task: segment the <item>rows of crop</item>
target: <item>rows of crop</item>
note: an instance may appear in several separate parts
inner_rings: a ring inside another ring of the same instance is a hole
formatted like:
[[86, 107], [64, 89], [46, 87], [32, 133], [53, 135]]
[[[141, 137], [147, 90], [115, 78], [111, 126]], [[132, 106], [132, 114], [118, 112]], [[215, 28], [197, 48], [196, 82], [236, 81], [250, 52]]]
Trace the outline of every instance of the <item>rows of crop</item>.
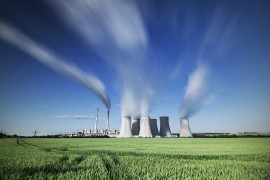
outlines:
[[262, 140], [258, 139], [239, 141], [229, 141], [221, 139], [213, 141], [209, 140], [203, 142], [191, 139], [180, 140], [178, 139], [162, 139], [158, 140], [150, 139], [144, 139], [140, 140], [132, 139], [90, 139], [26, 139], [20, 140], [20, 145], [16, 144], [14, 139], [7, 139], [5, 140], [0, 140], [0, 175], [1, 179], [25, 179], [29, 178], [40, 179], [138, 179], [269, 179], [270, 175], [270, 164], [269, 139]]

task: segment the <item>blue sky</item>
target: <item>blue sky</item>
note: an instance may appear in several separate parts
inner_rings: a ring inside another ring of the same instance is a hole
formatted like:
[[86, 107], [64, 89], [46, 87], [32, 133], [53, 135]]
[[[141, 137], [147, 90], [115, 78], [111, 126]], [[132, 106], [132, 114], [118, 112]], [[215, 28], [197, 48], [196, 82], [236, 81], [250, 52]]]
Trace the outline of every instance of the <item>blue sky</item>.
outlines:
[[[50, 52], [59, 59], [98, 79], [104, 86], [111, 103], [110, 128], [121, 128], [121, 115], [129, 115], [142, 114], [155, 118], [164, 115], [170, 116], [170, 124], [172, 132], [179, 132], [180, 128], [179, 118], [183, 115], [183, 109], [194, 112], [189, 118], [192, 132], [234, 132], [253, 131], [270, 132], [269, 110], [270, 104], [270, 34], [270, 6], [268, 1], [106, 1], [56, 1], [52, 2], [28, 0], [24, 1], [12, 0], [0, 2], [0, 20], [4, 28], [7, 25], [29, 39], [46, 52]], [[0, 129], [11, 134], [31, 135], [36, 128], [41, 134], [50, 134], [70, 132], [74, 132], [78, 129], [94, 128], [94, 120], [53, 118], [52, 116], [65, 115], [72, 115], [95, 116], [95, 109], [99, 106], [101, 118], [106, 118], [106, 108], [100, 99], [93, 92], [67, 76], [63, 75], [42, 63], [38, 54], [33, 55], [30, 51], [26, 50], [29, 45], [21, 46], [4, 38], [0, 38]], [[105, 120], [100, 119], [99, 128], [105, 128]]]

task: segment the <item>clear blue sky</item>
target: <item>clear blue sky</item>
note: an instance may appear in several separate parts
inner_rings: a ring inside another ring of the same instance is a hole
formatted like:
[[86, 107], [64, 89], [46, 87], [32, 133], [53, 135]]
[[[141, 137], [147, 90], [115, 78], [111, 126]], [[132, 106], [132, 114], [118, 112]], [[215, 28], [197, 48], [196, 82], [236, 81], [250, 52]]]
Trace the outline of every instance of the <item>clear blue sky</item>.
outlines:
[[[52, 2], [28, 0], [24, 1], [14, 0], [2, 0], [0, 4], [0, 21], [7, 23], [37, 43], [48, 49], [62, 59], [95, 76], [104, 84], [111, 101], [111, 113], [110, 128], [120, 129], [121, 123], [121, 113], [133, 102], [123, 101], [123, 95], [129, 87], [139, 102], [146, 97], [148, 116], [155, 118], [164, 115], [170, 116], [170, 124], [172, 132], [179, 132], [180, 108], [184, 101], [189, 80], [194, 72], [202, 66], [206, 66], [208, 75], [203, 84], [207, 89], [195, 103], [200, 105], [197, 112], [189, 118], [192, 132], [234, 132], [253, 131], [270, 132], [269, 110], [270, 106], [270, 5], [269, 1], [151, 1], [88, 1], [77, 2], [73, 1], [62, 1]], [[96, 107], [100, 107], [100, 118], [106, 118], [106, 108], [100, 100], [94, 93], [75, 81], [54, 71], [38, 61], [33, 56], [14, 45], [0, 38], [0, 129], [11, 134], [31, 135], [36, 128], [40, 134], [50, 134], [70, 132], [74, 132], [78, 129], [94, 128], [94, 120], [51, 118], [57, 115], [76, 115], [95, 116]], [[99, 128], [105, 128], [105, 120], [100, 119]]]

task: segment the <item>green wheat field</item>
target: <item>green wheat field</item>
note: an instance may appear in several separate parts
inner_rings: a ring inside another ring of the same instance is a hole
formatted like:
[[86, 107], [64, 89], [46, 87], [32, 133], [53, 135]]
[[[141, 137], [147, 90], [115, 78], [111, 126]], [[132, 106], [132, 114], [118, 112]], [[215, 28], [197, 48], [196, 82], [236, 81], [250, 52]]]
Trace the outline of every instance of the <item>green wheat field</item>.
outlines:
[[221, 179], [270, 179], [270, 138], [188, 138], [148, 138], [119, 139], [115, 138], [102, 139], [100, 138], [58, 138], [54, 139], [46, 138], [19, 138], [19, 146], [15, 138], [9, 138], [7, 139], [0, 139], [0, 179], [113, 179], [117, 180], [122, 179]]

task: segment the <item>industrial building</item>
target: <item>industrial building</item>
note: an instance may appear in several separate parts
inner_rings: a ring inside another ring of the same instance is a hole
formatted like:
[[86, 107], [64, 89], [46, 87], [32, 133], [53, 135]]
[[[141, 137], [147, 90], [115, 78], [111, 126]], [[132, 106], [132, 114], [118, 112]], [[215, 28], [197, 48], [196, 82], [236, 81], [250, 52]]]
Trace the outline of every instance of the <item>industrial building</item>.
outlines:
[[119, 129], [108, 129], [110, 130], [104, 129], [97, 129], [99, 130], [93, 129], [78, 129], [77, 132], [77, 134], [73, 134], [72, 137], [76, 137], [75, 136], [79, 137], [83, 137], [98, 136], [103, 136], [107, 135], [112, 137], [117, 136], [118, 136], [120, 132]]

